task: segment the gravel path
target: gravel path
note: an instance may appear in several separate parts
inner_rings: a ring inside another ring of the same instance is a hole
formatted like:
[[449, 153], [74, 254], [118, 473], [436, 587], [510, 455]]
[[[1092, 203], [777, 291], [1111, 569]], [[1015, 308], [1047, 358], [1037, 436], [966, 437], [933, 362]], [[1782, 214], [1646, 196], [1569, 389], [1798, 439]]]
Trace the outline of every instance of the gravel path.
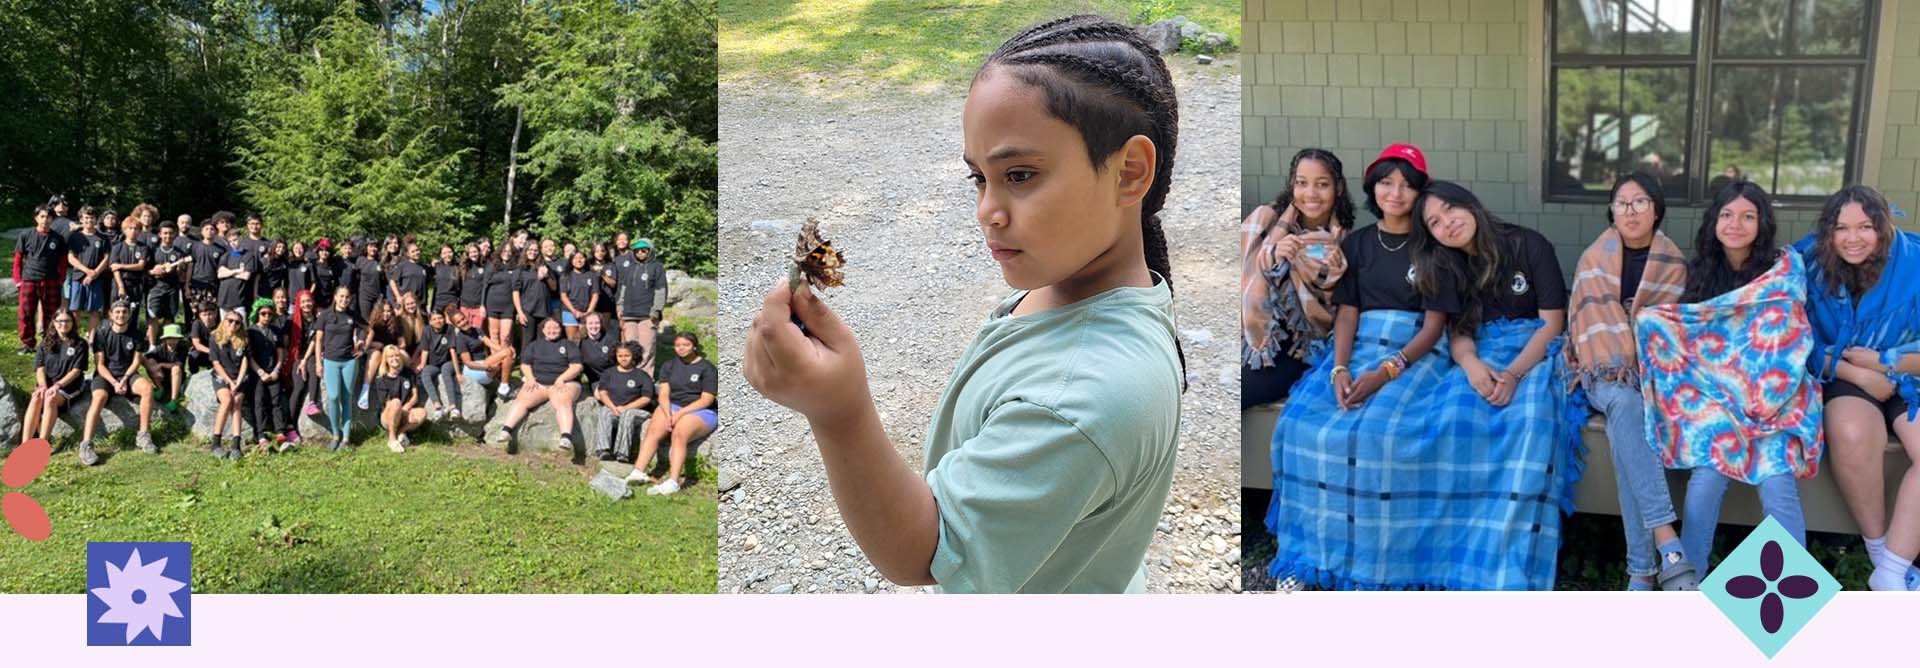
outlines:
[[[764, 291], [784, 275], [798, 223], [813, 215], [848, 257], [847, 284], [825, 297], [860, 337], [882, 421], [903, 455], [918, 469], [926, 424], [953, 365], [990, 309], [1009, 292], [988, 254], [973, 215], [973, 193], [960, 159], [962, 89], [904, 93], [842, 81], [825, 90], [799, 90], [788, 82], [732, 81], [721, 88], [720, 334], [724, 426], [711, 453], [719, 469], [741, 486], [723, 497], [720, 511], [719, 592], [912, 592], [885, 582], [865, 560], [837, 514], [806, 420], [756, 395], [739, 374], [744, 331]], [[1182, 58], [1174, 70], [1182, 104], [1181, 140], [1164, 224], [1173, 248], [1177, 324], [1188, 357], [1190, 389], [1183, 398], [1182, 440], [1172, 496], [1149, 554], [1150, 590], [1157, 592], [1239, 591], [1238, 389], [1235, 298], [1240, 161], [1240, 71], [1230, 60], [1203, 67]]]

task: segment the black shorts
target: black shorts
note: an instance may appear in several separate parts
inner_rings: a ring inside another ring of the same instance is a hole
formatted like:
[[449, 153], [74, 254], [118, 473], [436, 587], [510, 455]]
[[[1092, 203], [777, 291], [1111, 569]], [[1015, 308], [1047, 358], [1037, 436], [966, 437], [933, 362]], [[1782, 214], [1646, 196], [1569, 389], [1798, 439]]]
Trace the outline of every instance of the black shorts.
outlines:
[[126, 391], [117, 393], [111, 383], [103, 376], [97, 373], [92, 376], [90, 387], [91, 391], [106, 391], [109, 398], [116, 396], [125, 396], [129, 397], [133, 396], [134, 385], [138, 378], [129, 378], [126, 382]]
[[1868, 402], [1879, 408], [1890, 431], [1895, 422], [1907, 414], [1908, 407], [1906, 401], [1896, 393], [1884, 401], [1876, 399], [1863, 389], [1850, 382], [1842, 380], [1837, 380], [1823, 385], [1823, 401], [1830, 403], [1839, 397], [1856, 397]]
[[160, 291], [156, 290], [149, 292], [145, 299], [147, 316], [154, 321], [166, 322], [174, 320], [178, 313], [178, 294], [172, 291]]
[[60, 395], [64, 401], [70, 403], [88, 389], [88, 383], [83, 379], [77, 379], [64, 385], [54, 386], [52, 389]]

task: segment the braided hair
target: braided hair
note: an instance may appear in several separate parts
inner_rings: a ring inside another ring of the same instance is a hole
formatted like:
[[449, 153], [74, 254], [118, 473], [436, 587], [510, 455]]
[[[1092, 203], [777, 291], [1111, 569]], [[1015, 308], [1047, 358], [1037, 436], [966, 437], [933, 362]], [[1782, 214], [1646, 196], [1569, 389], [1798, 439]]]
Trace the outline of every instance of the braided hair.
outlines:
[[[999, 66], [1025, 84], [1041, 90], [1048, 114], [1077, 129], [1087, 147], [1089, 160], [1097, 168], [1136, 134], [1151, 140], [1157, 152], [1154, 179], [1141, 204], [1141, 228], [1146, 266], [1164, 279], [1171, 294], [1173, 284], [1168, 245], [1158, 213], [1164, 207], [1176, 151], [1178, 128], [1178, 105], [1171, 75], [1157, 51], [1132, 27], [1094, 15], [1075, 15], [1036, 25], [1012, 37], [990, 54], [975, 77], [976, 82], [988, 71]], [[1175, 345], [1182, 369], [1182, 391], [1186, 390], [1184, 352], [1176, 336]]]

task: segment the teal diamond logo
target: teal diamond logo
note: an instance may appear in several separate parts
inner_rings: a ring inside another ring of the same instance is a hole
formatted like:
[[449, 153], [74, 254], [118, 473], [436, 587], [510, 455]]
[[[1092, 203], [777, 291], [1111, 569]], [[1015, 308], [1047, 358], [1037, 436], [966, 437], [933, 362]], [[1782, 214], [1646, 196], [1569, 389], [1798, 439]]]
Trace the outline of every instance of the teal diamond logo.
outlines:
[[1700, 584], [1710, 600], [1770, 659], [1793, 638], [1841, 588], [1838, 582], [1772, 518], [1768, 518]]

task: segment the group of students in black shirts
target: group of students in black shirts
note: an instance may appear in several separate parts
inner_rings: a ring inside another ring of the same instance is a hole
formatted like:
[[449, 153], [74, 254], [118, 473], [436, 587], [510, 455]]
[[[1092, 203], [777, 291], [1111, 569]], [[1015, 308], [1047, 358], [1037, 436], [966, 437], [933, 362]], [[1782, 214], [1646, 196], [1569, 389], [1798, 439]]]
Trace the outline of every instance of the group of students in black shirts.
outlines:
[[219, 212], [196, 225], [190, 214], [156, 225], [158, 209], [142, 203], [125, 217], [83, 206], [71, 220], [64, 200], [57, 198], [34, 211], [34, 226], [20, 236], [15, 258], [22, 353], [35, 355], [36, 376], [22, 438], [47, 438], [61, 411], [87, 391], [91, 396], [78, 450], [83, 463], [95, 465], [94, 437], [102, 406], [114, 396], [139, 403], [138, 447], [156, 452], [149, 429], [156, 400], [169, 412], [179, 411], [185, 380], [199, 371], [211, 372], [217, 400], [211, 450], [216, 457], [238, 459], [246, 445], [242, 425], [251, 424], [256, 449], [285, 451], [302, 440], [296, 422], [302, 413], [325, 423], [331, 451], [349, 447], [354, 410], [377, 410], [391, 450], [404, 452], [410, 431], [431, 420], [461, 419], [463, 377], [511, 402], [490, 441], [515, 447], [515, 431], [534, 410], [549, 404], [561, 442], [576, 430], [575, 401], [586, 391], [604, 427], [584, 436], [599, 459], [648, 463], [664, 441], [669, 447], [669, 475], [655, 482], [638, 466], [629, 481], [651, 482], [650, 495], [678, 492], [687, 446], [717, 429], [717, 372], [692, 332], [675, 333], [672, 356], [654, 364], [655, 329], [666, 303], [666, 273], [649, 242], [620, 231], [610, 243], [577, 244], [516, 233], [497, 247], [488, 239], [439, 248], [435, 259], [423, 263], [421, 246], [412, 237], [290, 240], [266, 238], [262, 217]]

